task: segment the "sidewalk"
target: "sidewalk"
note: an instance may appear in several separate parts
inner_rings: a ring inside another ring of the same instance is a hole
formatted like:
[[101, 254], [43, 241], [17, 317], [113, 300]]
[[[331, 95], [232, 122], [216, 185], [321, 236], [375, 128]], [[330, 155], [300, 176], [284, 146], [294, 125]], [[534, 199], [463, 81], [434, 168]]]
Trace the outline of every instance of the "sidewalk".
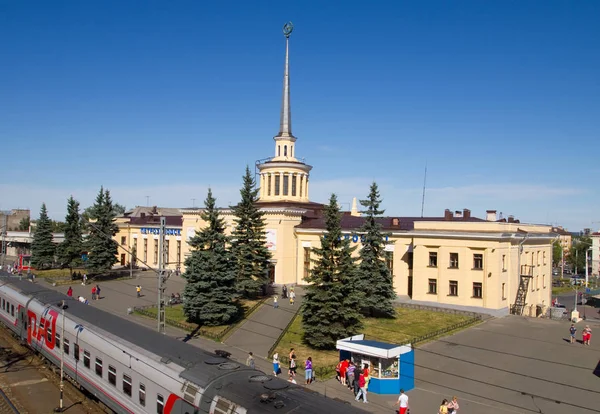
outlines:
[[294, 305], [290, 305], [289, 299], [282, 299], [280, 292], [281, 288], [277, 287], [278, 300], [279, 308], [275, 309], [273, 306], [273, 297], [269, 299], [231, 334], [226, 340], [225, 343], [231, 346], [244, 350], [262, 358], [269, 358], [268, 352], [275, 343], [285, 328], [296, 315], [301, 306], [304, 293], [301, 287], [295, 287], [296, 298]]

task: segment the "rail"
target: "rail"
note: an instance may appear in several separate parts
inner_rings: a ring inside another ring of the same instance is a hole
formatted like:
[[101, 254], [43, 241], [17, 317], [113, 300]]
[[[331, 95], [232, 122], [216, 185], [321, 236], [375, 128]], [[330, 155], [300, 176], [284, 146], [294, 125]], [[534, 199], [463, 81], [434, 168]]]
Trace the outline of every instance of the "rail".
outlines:
[[6, 413], [21, 414], [1, 388], [0, 391], [0, 410], [2, 413]]

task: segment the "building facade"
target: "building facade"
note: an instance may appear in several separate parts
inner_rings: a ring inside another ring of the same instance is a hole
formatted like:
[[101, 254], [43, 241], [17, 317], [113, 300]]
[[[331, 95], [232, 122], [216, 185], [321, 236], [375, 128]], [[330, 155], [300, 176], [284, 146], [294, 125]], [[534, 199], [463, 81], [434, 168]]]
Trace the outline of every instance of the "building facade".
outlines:
[[[386, 234], [386, 262], [393, 277], [393, 284], [399, 300], [438, 306], [444, 306], [496, 314], [507, 314], [515, 304], [522, 302], [522, 313], [534, 316], [551, 303], [552, 243], [556, 237], [551, 226], [523, 224], [511, 217], [498, 220], [494, 210], [487, 211], [484, 219], [472, 217], [470, 210], [453, 212], [447, 210], [438, 217], [383, 217], [378, 220]], [[271, 282], [278, 285], [303, 284], [314, 265], [314, 248], [319, 247], [325, 228], [322, 204], [310, 201], [309, 189], [311, 166], [297, 156], [297, 139], [292, 133], [291, 120], [289, 68], [289, 38], [286, 37], [284, 80], [279, 132], [274, 138], [275, 155], [258, 162], [259, 205], [266, 221], [266, 241], [272, 257], [269, 273]], [[201, 218], [202, 208], [188, 208], [175, 211], [136, 211], [119, 219], [120, 232], [116, 237], [121, 246], [136, 246], [137, 257], [152, 268], [158, 263], [158, 219], [162, 213], [169, 221], [166, 268], [185, 270], [184, 261], [191, 253], [188, 241], [207, 224]], [[343, 235], [360, 248], [361, 244], [360, 229], [364, 220], [358, 212], [355, 198], [352, 208], [342, 216]], [[225, 208], [219, 210], [230, 235], [234, 227], [234, 217], [231, 209]], [[127, 255], [119, 258], [121, 264], [127, 261]]]

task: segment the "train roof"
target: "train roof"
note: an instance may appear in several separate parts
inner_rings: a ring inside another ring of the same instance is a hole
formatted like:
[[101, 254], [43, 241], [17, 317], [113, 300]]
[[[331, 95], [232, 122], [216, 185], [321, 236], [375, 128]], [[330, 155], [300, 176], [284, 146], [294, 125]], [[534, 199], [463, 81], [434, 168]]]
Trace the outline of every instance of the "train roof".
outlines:
[[[3, 273], [0, 277], [0, 282], [6, 282], [15, 287], [26, 295], [34, 297], [43, 304], [57, 307], [63, 299], [68, 305], [66, 313], [160, 357], [163, 364], [175, 363], [186, 369], [179, 374], [184, 380], [188, 380], [204, 388], [210, 385], [220, 389], [219, 393], [233, 401], [243, 398], [242, 406], [252, 406], [262, 412], [286, 412], [297, 409], [307, 413], [320, 412], [338, 413], [342, 411], [346, 414], [361, 413], [365, 412], [344, 402], [325, 397], [316, 392], [249, 368], [235, 361], [221, 357], [172, 337], [165, 335], [141, 325], [89, 305], [84, 304], [71, 297], [40, 285], [14, 277], [7, 277]], [[273, 405], [275, 400], [284, 402], [286, 407], [283, 411]], [[261, 401], [265, 394], [270, 396], [268, 401]]]

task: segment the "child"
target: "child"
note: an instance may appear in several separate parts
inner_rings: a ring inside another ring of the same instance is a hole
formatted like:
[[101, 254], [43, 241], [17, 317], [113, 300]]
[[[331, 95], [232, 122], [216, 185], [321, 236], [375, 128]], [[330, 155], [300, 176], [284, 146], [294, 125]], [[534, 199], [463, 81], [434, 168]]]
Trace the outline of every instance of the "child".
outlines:
[[273, 301], [273, 305], [275, 309], [278, 308], [278, 296], [276, 295], [274, 295]]
[[571, 327], [569, 328], [570, 336], [570, 343], [575, 343], [575, 335], [577, 330], [573, 323], [572, 325], [571, 323]]

